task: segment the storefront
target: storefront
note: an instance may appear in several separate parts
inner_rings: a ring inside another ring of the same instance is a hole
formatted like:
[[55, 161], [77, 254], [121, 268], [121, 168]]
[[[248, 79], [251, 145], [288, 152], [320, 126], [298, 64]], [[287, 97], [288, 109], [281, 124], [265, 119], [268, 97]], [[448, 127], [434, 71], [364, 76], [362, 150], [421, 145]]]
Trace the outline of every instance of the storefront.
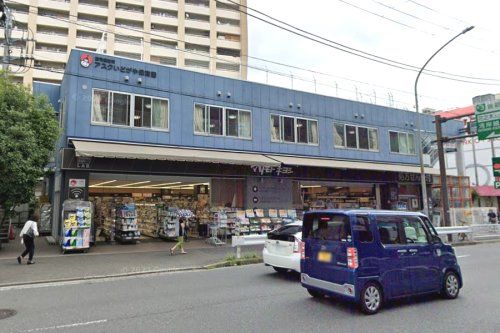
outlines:
[[[71, 228], [87, 228], [82, 216], [88, 215], [85, 207], [65, 214], [63, 204], [68, 199], [90, 202], [93, 207], [90, 241], [137, 240], [148, 238], [176, 238], [179, 218], [187, 219], [191, 237], [211, 237], [214, 224], [227, 236], [237, 233], [264, 233], [278, 226], [301, 218], [304, 210], [330, 208], [368, 208], [418, 210], [422, 207], [418, 175], [420, 171], [414, 136], [415, 113], [400, 110], [262, 85], [110, 56], [74, 50], [71, 54], [60, 91], [60, 118], [64, 133], [59, 151], [52, 195], [54, 236], [81, 237]], [[429, 131], [433, 128], [432, 117], [423, 116], [423, 128]], [[426, 168], [428, 176], [438, 173], [436, 169]], [[446, 131], [454, 132], [454, 124], [450, 122]]]

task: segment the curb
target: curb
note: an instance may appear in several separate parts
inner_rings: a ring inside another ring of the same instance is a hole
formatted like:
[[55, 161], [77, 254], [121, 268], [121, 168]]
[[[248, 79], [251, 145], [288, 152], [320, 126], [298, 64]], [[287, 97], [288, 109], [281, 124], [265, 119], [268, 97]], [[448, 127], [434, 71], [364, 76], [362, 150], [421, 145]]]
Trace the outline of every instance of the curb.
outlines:
[[30, 285], [38, 285], [43, 284], [64, 282], [85, 281], [108, 279], [126, 277], [157, 274], [176, 272], [191, 271], [200, 270], [204, 270], [206, 266], [202, 266], [200, 267], [191, 267], [175, 268], [156, 270], [145, 271], [124, 273], [120, 274], [115, 274], [96, 276], [90, 276], [70, 278], [60, 279], [44, 280], [32, 281], [16, 283], [0, 284], [0, 288], [25, 286]]
[[228, 267], [233, 267], [247, 265], [263, 263], [263, 259], [261, 258], [252, 258], [250, 259], [246, 259], [234, 260], [230, 261], [228, 260], [216, 263], [203, 266], [204, 269], [214, 269]]

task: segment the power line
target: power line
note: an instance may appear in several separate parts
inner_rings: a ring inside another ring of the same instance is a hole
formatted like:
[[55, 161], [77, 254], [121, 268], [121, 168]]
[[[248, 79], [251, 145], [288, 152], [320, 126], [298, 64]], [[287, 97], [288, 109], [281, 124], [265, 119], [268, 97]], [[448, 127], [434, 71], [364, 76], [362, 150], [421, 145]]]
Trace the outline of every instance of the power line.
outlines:
[[[383, 57], [354, 48], [348, 46], [304, 30], [286, 22], [282, 21], [260, 11], [244, 5], [238, 5], [260, 14], [261, 15], [294, 29], [292, 30], [254, 15], [241, 10], [239, 11], [259, 20], [276, 27], [302, 37], [344, 52], [369, 60], [397, 68], [407, 70], [418, 72], [420, 67], [404, 63], [398, 61]], [[424, 72], [428, 75], [450, 80], [454, 80], [460, 82], [478, 84], [478, 82], [457, 79], [444, 76], [442, 75], [447, 75], [452, 77], [483, 81], [489, 81], [500, 82], [500, 79], [484, 78], [460, 75], [446, 72], [426, 69]], [[298, 32], [299, 31], [319, 39], [315, 39]], [[239, 4], [231, 0], [227, 0], [235, 4]], [[219, 0], [215, 0], [216, 2], [220, 2]], [[322, 41], [328, 41], [326, 43]], [[328, 44], [331, 43], [335, 45]]]
[[[198, 55], [212, 59], [220, 60], [225, 62], [239, 65], [280, 76], [290, 78], [292, 78], [292, 75], [285, 73], [270, 70], [266, 68], [252, 66], [247, 64], [243, 64], [239, 62], [235, 62], [192, 51], [179, 49], [177, 47], [177, 51]], [[118, 35], [118, 33], [106, 29], [102, 29], [75, 21], [58, 17], [52, 16], [50, 17], [53, 19], [73, 24], [91, 29], [97, 31]], [[329, 74], [302, 68], [269, 60], [251, 56], [247, 56], [250, 58], [262, 61], [292, 68], [299, 69], [324, 75], [334, 77], [333, 75]], [[354, 91], [341, 88], [313, 80], [303, 78], [299, 76], [293, 75], [293, 79], [297, 79], [305, 82], [317, 84], [324, 86], [354, 93]], [[185, 42], [184, 40], [167, 37], [152, 33], [146, 33], [150, 35], [155, 36], [169, 40], [173, 40], [181, 42]], [[142, 33], [144, 33], [142, 30], [126, 27], [117, 26], [116, 24], [107, 24], [115, 27]], [[339, 77], [342, 79], [373, 86], [375, 85], [360, 81]], [[164, 44], [152, 41], [143, 41], [146, 43], [162, 46]], [[398, 89], [385, 87], [381, 87], [390, 90], [398, 91]], [[395, 100], [389, 100], [401, 103], [407, 105], [411, 105], [404, 102]], [[44, 60], [51, 61], [56, 61], [53, 59], [49, 59], [45, 58]], [[424, 96], [433, 99], [440, 100], [434, 97]], [[388, 101], [388, 99], [380, 98], [380, 99]], [[73, 17], [78, 17], [75, 15], [69, 15]], [[368, 94], [363, 94], [367, 96], [372, 96]], [[35, 5], [31, 7], [38, 8]], [[17, 3], [16, 1], [12, 1], [10, 2]], [[404, 92], [409, 94], [411, 92]], [[39, 55], [38, 58], [42, 58]], [[405, 91], [399, 90], [401, 92]]]

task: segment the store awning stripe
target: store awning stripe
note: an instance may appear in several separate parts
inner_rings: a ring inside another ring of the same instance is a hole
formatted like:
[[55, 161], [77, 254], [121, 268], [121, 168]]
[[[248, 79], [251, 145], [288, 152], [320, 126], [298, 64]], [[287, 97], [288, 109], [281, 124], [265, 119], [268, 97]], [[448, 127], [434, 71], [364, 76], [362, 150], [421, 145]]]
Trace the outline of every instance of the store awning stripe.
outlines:
[[229, 152], [182, 148], [135, 145], [131, 144], [73, 140], [77, 157], [85, 157], [112, 158], [133, 159], [162, 160], [176, 161], [197, 162], [217, 163], [241, 165], [256, 165], [279, 166], [279, 162], [260, 154], [254, 154], [238, 152]]
[[[420, 173], [420, 167], [416, 166], [401, 165], [395, 164], [389, 164], [369, 162], [351, 161], [336, 160], [330, 159], [286, 156], [272, 155], [265, 155], [268, 157], [281, 162], [286, 165], [294, 166], [323, 167], [327, 168], [348, 169], [367, 170], [395, 172]], [[439, 174], [439, 170], [431, 168], [425, 168], [425, 173], [435, 175]]]

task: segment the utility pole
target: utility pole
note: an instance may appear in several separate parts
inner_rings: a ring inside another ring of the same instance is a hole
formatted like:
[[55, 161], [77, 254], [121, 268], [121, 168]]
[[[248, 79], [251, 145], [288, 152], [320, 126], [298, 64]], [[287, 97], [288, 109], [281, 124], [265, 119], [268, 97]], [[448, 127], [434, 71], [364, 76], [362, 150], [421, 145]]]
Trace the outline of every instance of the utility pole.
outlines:
[[444, 145], [442, 131], [442, 120], [440, 116], [436, 114], [435, 118], [436, 138], [438, 149], [438, 153], [440, 173], [441, 187], [441, 200], [443, 209], [443, 213], [442, 220], [444, 226], [450, 226], [449, 207], [449, 202], [447, 180], [446, 170], [444, 149]]
[[3, 0], [0, 0], [0, 8], [1, 14], [0, 12], [1, 18], [0, 23], [4, 28], [4, 51], [2, 65], [3, 72], [6, 76], [9, 68], [11, 47], [12, 21], [12, 16], [11, 11], [5, 4]]

